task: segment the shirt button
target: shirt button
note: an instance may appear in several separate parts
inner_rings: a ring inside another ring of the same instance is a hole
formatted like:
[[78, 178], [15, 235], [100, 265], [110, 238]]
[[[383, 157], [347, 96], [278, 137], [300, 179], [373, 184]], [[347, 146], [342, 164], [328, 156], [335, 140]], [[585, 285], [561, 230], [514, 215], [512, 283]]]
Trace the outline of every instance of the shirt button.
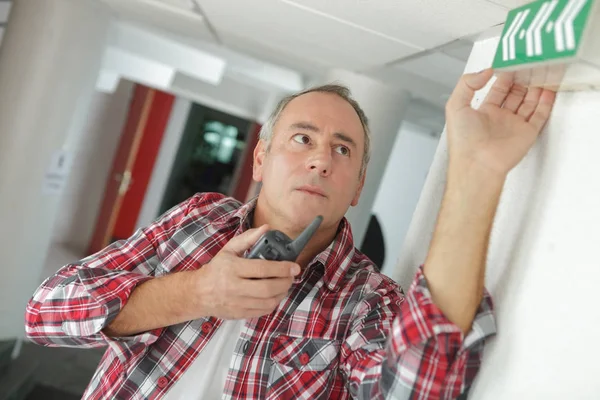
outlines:
[[162, 388], [166, 387], [168, 383], [168, 379], [165, 377], [163, 376], [159, 378], [157, 382], [158, 387], [162, 389]]
[[310, 358], [308, 354], [306, 353], [304, 353], [300, 355], [300, 362], [302, 365], [306, 365], [309, 362]]
[[286, 340], [284, 336], [280, 336], [277, 338], [277, 342], [282, 346], [285, 344], [285, 340]]
[[249, 347], [249, 341], [246, 341], [243, 347], [243, 353], [246, 354], [247, 354]]
[[212, 324], [208, 322], [206, 322], [202, 324], [201, 329], [203, 333], [208, 333], [210, 332], [212, 328]]

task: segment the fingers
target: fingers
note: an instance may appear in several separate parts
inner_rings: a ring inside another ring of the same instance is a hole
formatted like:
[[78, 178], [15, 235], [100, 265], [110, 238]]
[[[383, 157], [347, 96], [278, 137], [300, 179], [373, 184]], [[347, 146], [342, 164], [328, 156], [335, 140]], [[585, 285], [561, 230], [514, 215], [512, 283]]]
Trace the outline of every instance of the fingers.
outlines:
[[267, 232], [269, 228], [268, 225], [264, 225], [258, 228], [250, 229], [237, 236], [233, 237], [224, 247], [227, 251], [233, 252], [239, 256], [242, 256], [245, 251], [249, 249], [259, 240], [261, 236]]
[[556, 99], [556, 92], [550, 90], [544, 89], [540, 95], [539, 101], [536, 108], [534, 112], [531, 116], [529, 120], [530, 124], [534, 126], [539, 132], [542, 130], [549, 118]]
[[514, 80], [514, 73], [501, 73], [496, 80], [490, 89], [482, 105], [491, 105], [501, 107], [507, 99], [510, 93], [513, 86]]
[[472, 74], [466, 74], [461, 77], [448, 101], [447, 108], [452, 110], [456, 110], [470, 106], [476, 91], [480, 90], [486, 85], [493, 75], [493, 69], [487, 69], [478, 73]]
[[256, 278], [260, 279], [282, 277], [292, 277], [297, 275], [300, 271], [299, 265], [291, 262], [256, 260], [244, 260], [244, 262], [240, 262], [236, 264], [237, 275], [242, 278]]
[[518, 110], [521, 105], [526, 97], [528, 93], [528, 89], [521, 85], [514, 84], [511, 88], [509, 93], [504, 103], [503, 108], [507, 109], [514, 113]]
[[518, 114], [527, 120], [529, 120], [533, 114], [539, 102], [543, 89], [538, 87], [531, 87], [528, 91], [523, 102], [519, 108], [517, 112]]

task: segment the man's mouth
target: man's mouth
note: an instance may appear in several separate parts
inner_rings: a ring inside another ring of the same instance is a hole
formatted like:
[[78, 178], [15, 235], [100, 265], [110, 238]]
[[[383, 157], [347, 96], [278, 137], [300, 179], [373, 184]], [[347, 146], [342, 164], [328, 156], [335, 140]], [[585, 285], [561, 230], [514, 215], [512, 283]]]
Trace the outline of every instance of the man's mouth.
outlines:
[[300, 186], [297, 190], [308, 194], [322, 197], [326, 198], [327, 196], [325, 192], [320, 188], [316, 186], [309, 185]]

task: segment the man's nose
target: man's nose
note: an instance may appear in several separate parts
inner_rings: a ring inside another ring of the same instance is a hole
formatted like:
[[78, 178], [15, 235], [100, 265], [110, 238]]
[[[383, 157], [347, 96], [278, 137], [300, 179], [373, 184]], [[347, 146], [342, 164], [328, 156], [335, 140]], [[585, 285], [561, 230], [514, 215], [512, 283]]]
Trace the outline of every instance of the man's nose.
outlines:
[[331, 152], [329, 148], [320, 148], [313, 151], [308, 161], [307, 165], [308, 169], [317, 172], [322, 176], [327, 176], [331, 173], [332, 159]]

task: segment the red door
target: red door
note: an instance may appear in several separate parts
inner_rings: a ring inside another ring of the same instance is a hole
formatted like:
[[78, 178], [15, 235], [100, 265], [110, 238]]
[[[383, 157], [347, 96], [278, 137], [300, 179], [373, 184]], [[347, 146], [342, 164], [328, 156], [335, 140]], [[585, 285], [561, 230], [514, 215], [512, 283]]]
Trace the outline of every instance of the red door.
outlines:
[[152, 171], [162, 140], [174, 100], [174, 96], [142, 85], [136, 85], [120, 141], [106, 185], [103, 200], [100, 207], [95, 227], [88, 250], [90, 254], [99, 251], [116, 239], [126, 238], [132, 234], [135, 228], [135, 223], [139, 214]]

